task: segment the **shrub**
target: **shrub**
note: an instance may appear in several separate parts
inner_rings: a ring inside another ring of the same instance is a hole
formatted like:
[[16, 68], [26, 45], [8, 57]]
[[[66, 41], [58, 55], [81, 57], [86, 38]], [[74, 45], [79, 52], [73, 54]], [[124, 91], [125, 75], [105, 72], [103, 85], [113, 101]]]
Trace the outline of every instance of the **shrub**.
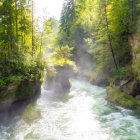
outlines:
[[116, 79], [122, 79], [124, 75], [124, 74], [128, 72], [128, 69], [126, 67], [122, 67], [117, 70], [115, 69], [114, 71], [113, 69], [114, 75], [114, 79], [118, 80]]

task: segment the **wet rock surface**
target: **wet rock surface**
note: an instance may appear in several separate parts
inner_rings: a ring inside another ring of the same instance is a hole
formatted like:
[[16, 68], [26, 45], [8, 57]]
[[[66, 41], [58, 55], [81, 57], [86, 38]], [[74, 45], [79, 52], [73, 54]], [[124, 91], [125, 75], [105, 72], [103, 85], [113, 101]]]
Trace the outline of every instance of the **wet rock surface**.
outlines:
[[132, 96], [135, 97], [139, 95], [140, 95], [140, 81], [138, 81], [134, 79], [129, 79], [127, 80], [120, 80], [116, 85], [116, 82], [113, 86], [114, 88], [118, 88], [119, 89], [123, 92], [127, 93]]
[[107, 96], [106, 98], [108, 102], [115, 106], [120, 106], [125, 108], [134, 109], [139, 109], [140, 105], [140, 101], [127, 93], [119, 91], [121, 90], [113, 87], [107, 87]]
[[40, 111], [35, 108], [32, 104], [29, 104], [24, 111], [21, 117], [19, 118], [22, 120], [28, 124], [34, 123], [32, 122], [42, 118]]
[[41, 92], [41, 83], [38, 81], [27, 81], [28, 80], [15, 84], [10, 84], [7, 89], [4, 90], [0, 92], [0, 112], [5, 111], [9, 109], [10, 109], [11, 106], [16, 102], [27, 100], [34, 98], [34, 96], [35, 96]]
[[100, 76], [96, 76], [98, 77], [93, 81], [90, 83], [97, 85], [97, 86], [101, 86], [105, 87], [109, 85], [109, 83], [106, 77], [105, 79], [101, 74]]
[[45, 88], [49, 90], [53, 90], [54, 92], [61, 93], [65, 93], [69, 91], [71, 87], [69, 80], [69, 77], [70, 79], [72, 72], [71, 74], [72, 70], [72, 67], [68, 65], [64, 65], [66, 66], [57, 66], [55, 67], [56, 71], [56, 74], [51, 76], [47, 76], [47, 78], [45, 84]]

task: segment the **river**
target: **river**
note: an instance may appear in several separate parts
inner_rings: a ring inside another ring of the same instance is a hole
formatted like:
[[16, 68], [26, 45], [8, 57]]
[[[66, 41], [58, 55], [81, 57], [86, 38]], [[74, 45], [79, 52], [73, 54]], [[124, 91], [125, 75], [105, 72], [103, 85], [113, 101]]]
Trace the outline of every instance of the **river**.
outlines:
[[25, 123], [24, 121], [20, 119], [20, 115], [15, 115], [8, 117], [3, 121], [0, 122], [0, 140], [140, 140], [140, 111], [136, 110], [134, 111], [117, 107], [116, 108], [109, 105], [105, 99], [106, 95], [106, 91], [105, 88], [100, 87], [92, 85], [87, 82], [80, 81], [72, 79], [70, 79], [72, 86], [70, 92], [66, 94], [55, 94], [50, 91], [47, 91], [42, 88], [41, 96], [37, 100], [34, 107], [40, 111], [42, 118], [36, 120], [29, 124]]

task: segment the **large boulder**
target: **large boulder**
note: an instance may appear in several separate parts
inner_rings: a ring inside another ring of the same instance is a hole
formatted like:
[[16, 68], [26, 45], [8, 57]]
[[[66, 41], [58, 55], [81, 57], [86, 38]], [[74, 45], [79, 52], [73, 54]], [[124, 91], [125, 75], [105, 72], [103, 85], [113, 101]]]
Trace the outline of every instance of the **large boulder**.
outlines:
[[140, 81], [133, 79], [127, 79], [123, 80], [119, 80], [114, 82], [113, 87], [116, 88], [120, 89], [121, 91], [126, 93], [134, 97], [137, 97], [135, 96], [140, 95]]
[[63, 93], [69, 92], [69, 91], [71, 87], [69, 80], [70, 76], [71, 78], [72, 67], [68, 65], [64, 65], [66, 66], [57, 66], [55, 67], [56, 71], [57, 72], [53, 75], [48, 75], [46, 79], [45, 88], [49, 90], [53, 90], [54, 92]]
[[132, 96], [124, 92], [121, 92], [120, 89], [115, 88], [111, 87], [107, 87], [107, 96], [106, 98], [108, 102], [115, 106], [120, 106], [126, 108], [132, 109], [136, 109], [140, 108], [140, 101], [135, 98]]
[[95, 80], [91, 81], [92, 84], [105, 87], [109, 85], [109, 83], [107, 79], [108, 78], [106, 78], [102, 75], [98, 75]]
[[32, 104], [28, 104], [30, 105], [27, 105], [21, 117], [19, 118], [28, 124], [30, 124], [37, 120], [42, 118], [40, 111], [35, 108]]
[[134, 93], [135, 85], [138, 83], [134, 80], [130, 80], [132, 81], [129, 81], [126, 83], [120, 86], [122, 91], [123, 91], [133, 96], [135, 96], [135, 91]]

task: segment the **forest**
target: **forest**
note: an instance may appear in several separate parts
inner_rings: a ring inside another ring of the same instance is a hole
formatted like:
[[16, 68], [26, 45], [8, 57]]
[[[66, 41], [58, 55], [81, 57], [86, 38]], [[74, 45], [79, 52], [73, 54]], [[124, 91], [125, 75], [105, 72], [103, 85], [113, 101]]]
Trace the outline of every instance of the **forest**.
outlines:
[[[76, 62], [77, 66], [81, 67], [86, 70], [87, 65], [83, 66], [82, 61], [87, 58], [82, 59], [80, 55], [85, 54], [93, 67], [89, 68], [94, 71], [93, 76], [97, 75], [97, 73], [102, 73], [105, 77], [109, 78], [113, 76], [116, 79], [122, 78], [123, 75], [127, 70], [128, 76], [135, 76], [139, 79], [139, 60], [135, 60], [133, 64], [135, 70], [134, 74], [129, 66], [132, 64], [132, 60], [133, 58], [132, 53], [132, 48], [129, 42], [129, 37], [137, 31], [139, 33], [139, 0], [118, 0], [120, 1], [112, 0], [88, 0], [84, 1], [78, 0], [77, 1], [69, 0], [65, 1], [62, 11], [60, 22], [60, 24], [54, 18], [45, 19], [43, 32], [40, 30], [37, 19], [34, 18], [33, 1], [19, 0], [21, 1], [13, 0], [3, 0], [0, 4], [0, 21], [1, 25], [0, 34], [0, 42], [1, 46], [0, 53], [0, 69], [1, 67], [0, 76], [0, 85], [1, 89], [6, 87], [10, 82], [16, 82], [21, 80], [26, 79], [32, 80], [41, 78], [41, 74], [47, 64], [52, 62], [43, 61], [44, 57], [43, 53], [46, 48], [50, 48], [58, 55], [69, 58], [73, 61]], [[66, 53], [66, 55], [62, 55], [58, 53]], [[139, 53], [139, 47], [136, 51]]]
[[[140, 106], [140, 0], [64, 0], [60, 20], [58, 20], [53, 17], [49, 17], [46, 14], [43, 20], [43, 27], [41, 28], [39, 24], [39, 20], [35, 15], [35, 11], [34, 0], [0, 0], [0, 104], [2, 107], [0, 111], [9, 108], [13, 103], [34, 97], [37, 92], [41, 92], [41, 85], [45, 85], [46, 88], [52, 88], [56, 91], [63, 92], [58, 88], [71, 89], [71, 84], [68, 79], [72, 78], [88, 82], [93, 85], [104, 87], [107, 93], [106, 99], [112, 106], [118, 106], [130, 109], [138, 109]], [[64, 92], [69, 92], [71, 91], [64, 90]]]
[[[95, 65], [96, 71], [99, 73], [103, 73], [104, 76], [108, 77], [121, 78], [123, 74], [127, 71], [132, 71], [128, 68], [132, 63], [132, 48], [129, 42], [129, 37], [134, 33], [139, 31], [139, 1], [127, 0], [96, 0], [92, 1], [92, 0], [83, 1], [77, 0], [76, 2], [72, 1], [68, 1], [68, 3], [64, 6], [60, 22], [60, 29], [59, 29], [57, 41], [60, 46], [64, 45], [68, 45], [70, 47], [75, 47], [73, 52], [74, 56], [74, 59], [79, 65], [81, 53], [89, 55], [92, 65]], [[134, 67], [138, 73], [138, 62], [134, 62]]]

